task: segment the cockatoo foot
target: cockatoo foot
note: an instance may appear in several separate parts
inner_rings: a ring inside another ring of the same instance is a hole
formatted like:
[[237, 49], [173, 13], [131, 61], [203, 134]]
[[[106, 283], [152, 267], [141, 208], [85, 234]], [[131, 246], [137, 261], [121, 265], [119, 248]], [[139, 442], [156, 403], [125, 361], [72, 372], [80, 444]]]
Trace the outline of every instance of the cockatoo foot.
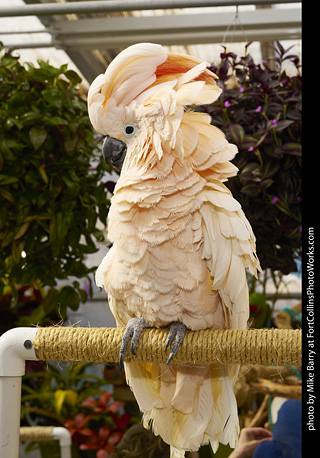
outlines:
[[123, 336], [120, 349], [119, 362], [120, 367], [123, 368], [124, 366], [124, 360], [130, 340], [131, 340], [131, 352], [135, 355], [141, 333], [142, 333], [143, 329], [152, 327], [142, 318], [132, 318], [127, 322], [126, 329]]
[[186, 331], [186, 326], [182, 323], [175, 323], [170, 326], [170, 330], [165, 344], [165, 350], [167, 350], [168, 346], [174, 341], [173, 345], [170, 352], [169, 357], [166, 363], [169, 364], [177, 352], [180, 346], [183, 341]]

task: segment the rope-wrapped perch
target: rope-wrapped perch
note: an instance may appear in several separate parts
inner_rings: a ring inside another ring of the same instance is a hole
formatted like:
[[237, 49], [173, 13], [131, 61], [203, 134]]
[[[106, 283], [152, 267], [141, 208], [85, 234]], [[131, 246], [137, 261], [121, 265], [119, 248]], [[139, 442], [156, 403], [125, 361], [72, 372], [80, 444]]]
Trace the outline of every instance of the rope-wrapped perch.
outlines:
[[[183, 342], [173, 360], [180, 363], [210, 363], [214, 362], [268, 365], [301, 365], [302, 356], [301, 345], [301, 330], [271, 329], [251, 329], [247, 330], [213, 330], [187, 331]], [[122, 338], [125, 328], [92, 328], [70, 327], [46, 327], [39, 328], [33, 343], [36, 354], [40, 360], [51, 361], [57, 361], [105, 363], [115, 363], [119, 361], [119, 354]], [[165, 363], [168, 357], [170, 349], [164, 350], [165, 343], [169, 329], [144, 329], [141, 335], [136, 355], [134, 356], [128, 347], [126, 361], [150, 362], [155, 361]]]
[[31, 427], [20, 427], [20, 441], [24, 442], [41, 441], [52, 441], [53, 439], [53, 431], [54, 427], [52, 426], [35, 426]]

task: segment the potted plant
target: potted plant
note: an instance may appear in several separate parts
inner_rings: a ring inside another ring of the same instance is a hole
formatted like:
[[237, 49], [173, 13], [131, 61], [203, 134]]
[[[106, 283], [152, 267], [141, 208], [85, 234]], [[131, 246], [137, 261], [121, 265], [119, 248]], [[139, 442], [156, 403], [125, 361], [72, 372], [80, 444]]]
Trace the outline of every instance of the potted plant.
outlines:
[[[11, 306], [16, 308], [18, 301], [18, 286], [30, 285], [39, 290], [46, 287], [41, 302], [25, 325], [39, 323], [59, 305], [59, 317], [65, 319], [67, 305], [75, 310], [87, 298], [88, 292], [77, 279], [90, 278], [91, 269], [85, 263], [86, 256], [97, 251], [96, 242], [103, 240], [102, 231], [105, 225], [109, 204], [103, 178], [109, 170], [102, 157], [99, 147], [101, 138], [96, 138], [88, 117], [86, 102], [79, 92], [80, 76], [66, 65], [56, 68], [40, 60], [37, 67], [30, 64], [23, 64], [0, 44], [0, 267], [0, 298], [5, 290], [11, 294]], [[59, 287], [59, 281], [70, 279], [69, 284]]]
[[[220, 78], [217, 82], [223, 90], [219, 100], [208, 107], [200, 108], [211, 115], [213, 124], [222, 129], [229, 141], [236, 144], [239, 150], [233, 162], [239, 169], [238, 175], [226, 183], [235, 197], [241, 204], [245, 213], [253, 228], [257, 241], [257, 251], [263, 270], [268, 269], [286, 274], [297, 270], [296, 262], [301, 256], [301, 136], [301, 97], [302, 81], [299, 58], [290, 52], [290, 48], [286, 49], [277, 41], [275, 47], [275, 56], [271, 66], [271, 60], [256, 64], [248, 51], [249, 43], [244, 56], [240, 57], [230, 52], [221, 52], [221, 61], [209, 67]], [[290, 76], [283, 66], [286, 60], [296, 72]]]

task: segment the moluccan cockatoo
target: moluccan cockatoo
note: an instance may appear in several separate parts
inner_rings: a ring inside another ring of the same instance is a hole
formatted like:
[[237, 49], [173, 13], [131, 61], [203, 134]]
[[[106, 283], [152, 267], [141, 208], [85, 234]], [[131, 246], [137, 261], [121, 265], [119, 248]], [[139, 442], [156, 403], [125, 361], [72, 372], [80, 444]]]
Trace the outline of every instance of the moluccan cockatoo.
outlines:
[[127, 380], [143, 413], [143, 424], [170, 445], [172, 458], [184, 457], [186, 451], [197, 451], [201, 445], [210, 443], [215, 452], [221, 443], [236, 447], [239, 430], [237, 407], [233, 386], [239, 368], [235, 365], [211, 364], [178, 364], [173, 361], [186, 329], [246, 329], [249, 312], [248, 289], [245, 272], [247, 267], [254, 275], [259, 267], [252, 230], [240, 206], [223, 183], [238, 171], [230, 161], [237, 152], [237, 147], [229, 143], [222, 132], [211, 124], [210, 115], [193, 111], [192, 106], [213, 103], [221, 92], [215, 81], [217, 77], [207, 69], [206, 63], [188, 55], [167, 53], [160, 44], [140, 43], [125, 49], [111, 62], [105, 73], [94, 80], [88, 93], [88, 106], [90, 119], [96, 131], [105, 135], [103, 153], [106, 161], [121, 171], [114, 192], [108, 217], [108, 238], [113, 244], [96, 271], [96, 283], [107, 290], [109, 305], [119, 326], [126, 327], [119, 361], [123, 363], [128, 342], [134, 352], [144, 327], [170, 327], [167, 344], [171, 349], [167, 364], [124, 362]]

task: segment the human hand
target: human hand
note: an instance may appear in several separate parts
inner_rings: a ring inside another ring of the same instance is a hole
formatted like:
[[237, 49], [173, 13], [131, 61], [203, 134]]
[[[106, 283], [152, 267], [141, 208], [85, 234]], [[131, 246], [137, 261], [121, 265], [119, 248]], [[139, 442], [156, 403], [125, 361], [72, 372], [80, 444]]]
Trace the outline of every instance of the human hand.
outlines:
[[237, 448], [229, 456], [229, 458], [252, 458], [253, 454], [259, 443], [265, 440], [272, 440], [272, 433], [264, 428], [258, 427], [254, 427], [250, 428], [242, 428], [239, 438], [239, 442]]

